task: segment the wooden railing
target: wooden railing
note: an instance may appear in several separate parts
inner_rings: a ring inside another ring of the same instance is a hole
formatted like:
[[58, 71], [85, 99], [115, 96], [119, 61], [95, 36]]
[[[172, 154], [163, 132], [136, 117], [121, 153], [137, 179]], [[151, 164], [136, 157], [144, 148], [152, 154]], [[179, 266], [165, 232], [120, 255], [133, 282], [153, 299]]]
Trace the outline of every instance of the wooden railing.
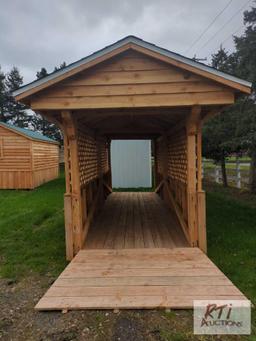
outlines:
[[201, 133], [200, 114], [201, 108], [196, 106], [192, 108], [191, 113], [185, 121], [180, 123], [175, 127], [173, 127], [169, 135], [164, 135], [156, 141], [155, 155], [156, 171], [156, 185], [157, 191], [166, 202], [175, 212], [185, 235], [188, 241], [191, 246], [199, 246], [202, 250], [206, 252], [205, 210], [205, 196], [201, 186]]

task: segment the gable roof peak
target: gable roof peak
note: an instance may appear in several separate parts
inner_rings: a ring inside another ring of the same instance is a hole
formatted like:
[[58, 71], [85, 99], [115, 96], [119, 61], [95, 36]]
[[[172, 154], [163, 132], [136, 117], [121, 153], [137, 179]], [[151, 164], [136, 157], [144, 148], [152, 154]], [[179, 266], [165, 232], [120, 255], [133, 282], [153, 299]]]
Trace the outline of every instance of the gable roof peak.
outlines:
[[92, 63], [97, 63], [97, 60], [101, 60], [106, 55], [112, 55], [117, 50], [124, 48], [128, 43], [133, 44], [140, 48], [142, 52], [149, 51], [154, 54], [174, 61], [182, 68], [182, 65], [195, 71], [202, 72], [210, 77], [219, 77], [221, 83], [221, 79], [233, 83], [234, 88], [241, 86], [244, 88], [244, 92], [249, 93], [252, 85], [250, 82], [241, 79], [234, 76], [220, 71], [212, 67], [179, 54], [153, 44], [133, 35], [129, 35], [105, 47], [57, 71], [51, 73], [45, 77], [34, 81], [21, 87], [13, 93], [13, 94], [18, 100], [28, 96], [56, 82], [61, 78], [69, 77], [77, 72], [82, 67]]

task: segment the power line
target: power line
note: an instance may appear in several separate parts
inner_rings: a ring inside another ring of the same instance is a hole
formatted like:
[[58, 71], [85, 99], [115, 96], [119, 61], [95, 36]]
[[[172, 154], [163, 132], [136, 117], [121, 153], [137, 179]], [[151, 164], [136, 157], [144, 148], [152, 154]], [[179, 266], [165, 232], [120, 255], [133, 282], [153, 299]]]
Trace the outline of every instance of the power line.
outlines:
[[251, 0], [245, 2], [243, 6], [239, 8], [239, 10], [235, 12], [229, 20], [225, 22], [223, 26], [221, 26], [221, 28], [215, 32], [215, 34], [209, 38], [203, 46], [201, 46], [200, 50], [204, 48], [206, 46], [207, 46], [210, 41], [212, 41], [219, 32], [223, 30], [223, 28], [227, 26], [234, 18], [237, 15], [244, 9]]
[[212, 21], [199, 36], [188, 48], [184, 53], [187, 54], [191, 49], [203, 36], [215, 22], [218, 18], [225, 10], [231, 3], [234, 0], [230, 0], [225, 6], [215, 17]]
[[[220, 46], [222, 45], [232, 37], [244, 27], [244, 25], [241, 25], [241, 26], [226, 38], [225, 39], [221, 41]], [[212, 52], [209, 53], [210, 56], [216, 49], [213, 49]]]
[[241, 25], [237, 30], [230, 35], [225, 39], [223, 40], [221, 44], [223, 44], [227, 41], [232, 37], [244, 27], [244, 25]]

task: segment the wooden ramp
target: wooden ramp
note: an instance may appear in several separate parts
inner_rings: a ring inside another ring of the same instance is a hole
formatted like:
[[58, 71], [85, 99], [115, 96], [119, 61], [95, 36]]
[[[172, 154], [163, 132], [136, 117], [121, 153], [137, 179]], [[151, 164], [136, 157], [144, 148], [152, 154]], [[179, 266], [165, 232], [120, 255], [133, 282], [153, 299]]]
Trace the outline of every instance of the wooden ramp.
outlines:
[[194, 299], [247, 299], [231, 282], [209, 259], [200, 249], [187, 247], [170, 249], [165, 248], [123, 249], [81, 250], [66, 268], [34, 308], [38, 310], [109, 309], [117, 308], [122, 309], [178, 308], [192, 308]]

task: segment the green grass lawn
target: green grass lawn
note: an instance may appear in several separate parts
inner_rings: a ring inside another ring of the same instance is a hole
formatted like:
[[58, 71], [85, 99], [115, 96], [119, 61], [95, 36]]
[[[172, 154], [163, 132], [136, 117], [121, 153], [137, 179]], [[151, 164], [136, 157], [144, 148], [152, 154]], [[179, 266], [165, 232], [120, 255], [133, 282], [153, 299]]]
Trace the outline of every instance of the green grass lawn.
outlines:
[[[207, 219], [208, 241], [208, 255], [233, 282], [256, 304], [256, 213], [255, 198], [252, 196], [250, 203], [247, 196], [247, 202], [242, 200], [239, 195], [237, 196], [231, 195], [236, 191], [232, 190], [224, 190], [219, 186], [211, 186], [211, 191], [207, 193]], [[241, 192], [241, 196], [245, 195]]]
[[[249, 162], [250, 164], [251, 158], [249, 156], [240, 156], [239, 158], [240, 162]], [[227, 157], [227, 161], [233, 161], [235, 162], [237, 158], [235, 157], [237, 156], [229, 156], [231, 157]]]
[[[216, 168], [216, 164], [214, 162], [210, 162], [210, 161], [208, 162], [204, 162], [204, 169], [207, 170], [214, 170]], [[227, 171], [232, 170], [236, 171], [236, 164], [234, 163], [226, 163], [226, 169]], [[241, 163], [240, 166], [240, 170], [243, 170], [249, 172], [250, 166], [246, 164]], [[220, 170], [221, 170], [220, 165], [218, 165]]]
[[[65, 254], [63, 207], [64, 177], [63, 172], [60, 178], [48, 183], [33, 191], [22, 191], [0, 190], [0, 276], [16, 279], [33, 274], [49, 274], [56, 277], [66, 265]], [[256, 197], [234, 189], [225, 189], [218, 185], [206, 185], [207, 193], [207, 220], [208, 242], [208, 255], [216, 264], [240, 289], [256, 305]]]
[[60, 178], [50, 182], [32, 191], [14, 190], [0, 190], [0, 275], [5, 277], [16, 278], [28, 275], [29, 272], [58, 274], [66, 264], [65, 256], [63, 205], [64, 181], [63, 171]]

